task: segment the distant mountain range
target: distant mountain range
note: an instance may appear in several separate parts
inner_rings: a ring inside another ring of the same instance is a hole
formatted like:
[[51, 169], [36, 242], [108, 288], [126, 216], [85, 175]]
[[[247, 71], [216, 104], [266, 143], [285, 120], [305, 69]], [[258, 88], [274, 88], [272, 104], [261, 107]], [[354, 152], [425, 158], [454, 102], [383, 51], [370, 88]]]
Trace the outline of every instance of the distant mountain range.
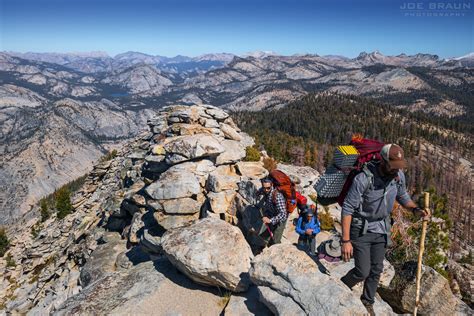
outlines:
[[[94, 72], [107, 71], [112, 69], [116, 69], [121, 66], [129, 66], [140, 63], [159, 65], [163, 66], [173, 64], [208, 62], [216, 62], [214, 66], [223, 65], [230, 62], [235, 57], [251, 57], [259, 59], [274, 56], [279, 56], [284, 57], [272, 51], [259, 51], [249, 52], [241, 55], [237, 55], [229, 53], [216, 53], [206, 54], [195, 57], [191, 57], [179, 55], [173, 57], [169, 57], [157, 55], [151, 55], [139, 52], [130, 51], [116, 55], [112, 57], [105, 52], [96, 52], [70, 53], [41, 53], [29, 52], [25, 53], [11, 52], [3, 52], [9, 55], [35, 61], [54, 63], [66, 66], [73, 69], [86, 72]], [[472, 66], [474, 58], [474, 53], [454, 58], [440, 59], [437, 55], [425, 54], [417, 54], [409, 57], [405, 54], [401, 54], [396, 56], [386, 56], [378, 51], [370, 53], [363, 52], [357, 57], [352, 59], [344, 56], [328, 55], [321, 57], [325, 59], [336, 59], [348, 61], [353, 60], [359, 60], [360, 62], [369, 64], [376, 63], [404, 66], [416, 64], [419, 65], [442, 65], [446, 63], [452, 67], [459, 66]], [[312, 56], [320, 57], [317, 55], [305, 54], [303, 55], [298, 54], [285, 57]]]
[[[74, 70], [90, 73], [109, 71], [132, 66], [138, 64], [146, 64], [158, 66], [164, 69], [173, 70], [173, 66], [179, 65], [175, 70], [182, 70], [186, 68], [200, 70], [207, 70], [212, 67], [219, 67], [231, 61], [236, 55], [227, 53], [207, 54], [196, 57], [190, 57], [178, 55], [174, 57], [168, 57], [157, 55], [151, 55], [139, 52], [128, 51], [112, 57], [104, 52], [78, 53], [34, 53], [30, 52], [26, 53], [7, 52], [8, 55], [33, 61], [53, 63], [65, 66]], [[207, 65], [204, 69], [200, 63]]]
[[234, 110], [266, 110], [281, 107], [309, 92], [324, 92], [352, 94], [375, 98], [397, 106], [463, 122], [472, 122], [474, 110], [474, 57], [472, 53], [458, 58], [444, 59], [428, 54], [386, 56], [376, 51], [369, 53], [363, 52], [357, 57], [305, 55], [283, 56], [270, 52], [255, 52], [240, 56], [225, 53], [204, 55], [197, 57], [176, 56], [172, 57], [154, 56], [136, 52], [128, 52], [111, 57], [102, 52], [82, 53], [0, 53], [0, 191], [0, 224], [10, 221], [28, 211], [37, 200], [61, 185], [78, 177], [92, 166], [92, 162], [114, 145], [133, 136], [144, 127], [147, 119], [163, 106], [173, 104], [208, 103]]

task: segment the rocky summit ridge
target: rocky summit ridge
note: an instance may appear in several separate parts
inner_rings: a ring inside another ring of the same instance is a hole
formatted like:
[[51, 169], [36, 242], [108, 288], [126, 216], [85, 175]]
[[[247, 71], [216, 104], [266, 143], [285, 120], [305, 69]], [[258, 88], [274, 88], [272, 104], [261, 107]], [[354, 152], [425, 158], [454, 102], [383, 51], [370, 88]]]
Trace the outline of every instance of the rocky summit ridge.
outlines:
[[[262, 161], [244, 161], [246, 147], [254, 145], [254, 140], [240, 130], [225, 111], [210, 105], [175, 106], [164, 107], [148, 123], [148, 129], [119, 149], [116, 158], [96, 164], [81, 189], [74, 194], [72, 202], [75, 211], [61, 220], [54, 216], [43, 223], [33, 219], [10, 226], [7, 231], [12, 245], [0, 262], [2, 281], [0, 285], [0, 314], [56, 315], [95, 314], [150, 314], [261, 315], [331, 315], [335, 314], [362, 315], [366, 312], [359, 299], [361, 288], [351, 291], [338, 280], [354, 263], [321, 264], [293, 246], [295, 234], [290, 220], [282, 244], [268, 248], [258, 255], [252, 252], [253, 246], [248, 230], [260, 180], [268, 173]], [[460, 314], [471, 312], [469, 308], [451, 293], [447, 281], [432, 270], [425, 268], [426, 291], [422, 294], [422, 311], [450, 310]], [[392, 298], [390, 305], [378, 296], [375, 308], [379, 315], [394, 315], [393, 305], [400, 312], [407, 312], [411, 302], [406, 295], [397, 301], [392, 280], [395, 273], [387, 261], [386, 272], [382, 278], [385, 296]], [[312, 168], [278, 165], [298, 183], [298, 190], [307, 195], [314, 193], [313, 185], [320, 175]]]
[[243, 57], [226, 54], [210, 54], [194, 58], [178, 56], [172, 58], [129, 52], [112, 57], [100, 53], [86, 54], [28, 53], [0, 52], [0, 168], [0, 225], [7, 225], [29, 212], [38, 201], [91, 169], [93, 162], [113, 147], [136, 136], [140, 127], [163, 105], [203, 103], [234, 110], [266, 111], [281, 108], [311, 93], [342, 94], [373, 98], [401, 109], [469, 122], [472, 110], [470, 91], [473, 91], [472, 55], [447, 61], [440, 60], [437, 56], [426, 54], [390, 56], [378, 52], [364, 53], [353, 59], [337, 56], [300, 55], [288, 56], [276, 55], [270, 52], [260, 52]]

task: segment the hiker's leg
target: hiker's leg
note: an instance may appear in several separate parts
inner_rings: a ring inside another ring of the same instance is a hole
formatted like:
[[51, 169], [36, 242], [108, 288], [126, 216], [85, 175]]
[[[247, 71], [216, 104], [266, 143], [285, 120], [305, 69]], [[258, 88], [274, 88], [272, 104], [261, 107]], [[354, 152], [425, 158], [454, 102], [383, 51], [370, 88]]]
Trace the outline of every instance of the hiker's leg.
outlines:
[[341, 280], [350, 288], [354, 287], [358, 283], [365, 280], [369, 276], [370, 268], [370, 232], [364, 235], [359, 237], [352, 242], [355, 267], [348, 272]]
[[306, 244], [305, 241], [304, 236], [299, 235], [301, 236], [298, 237], [297, 248], [300, 250], [304, 250], [305, 244]]
[[304, 249], [306, 253], [307, 252], [309, 253], [311, 250], [311, 237], [307, 235], [305, 237]]
[[266, 228], [265, 224], [263, 224], [262, 227], [264, 229], [260, 229], [258, 236], [259, 237], [261, 238], [265, 245], [265, 246], [262, 247], [268, 247], [271, 242], [271, 237], [267, 229]]
[[276, 244], [277, 244], [281, 243], [282, 235], [283, 237], [284, 230], [286, 226], [286, 219], [285, 221], [278, 224], [273, 232], [274, 239], [273, 243]]
[[374, 234], [374, 236], [370, 251], [370, 255], [371, 267], [369, 275], [365, 281], [364, 286], [363, 293], [361, 297], [362, 300], [371, 304], [374, 304], [374, 299], [379, 281], [381, 273], [383, 272], [383, 261], [385, 256], [386, 248], [385, 236], [382, 234]]
[[298, 239], [298, 243], [297, 247], [299, 250], [307, 252], [308, 250], [308, 240], [307, 235], [300, 235]]
[[300, 246], [304, 246], [305, 244], [305, 236], [299, 235], [298, 240], [298, 245]]
[[311, 239], [310, 248], [310, 253], [311, 255], [315, 255], [316, 247], [316, 239], [314, 235]]

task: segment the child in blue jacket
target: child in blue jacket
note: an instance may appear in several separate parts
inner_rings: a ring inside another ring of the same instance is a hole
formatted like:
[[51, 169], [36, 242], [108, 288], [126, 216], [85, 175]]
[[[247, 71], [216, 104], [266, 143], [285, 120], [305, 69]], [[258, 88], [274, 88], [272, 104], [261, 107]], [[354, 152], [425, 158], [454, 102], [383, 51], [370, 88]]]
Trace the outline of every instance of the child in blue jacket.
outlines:
[[310, 255], [315, 255], [316, 245], [316, 236], [320, 231], [320, 224], [318, 220], [313, 211], [309, 208], [304, 212], [302, 212], [298, 220], [296, 227], [296, 231], [299, 235], [298, 246], [304, 249], [310, 249]]

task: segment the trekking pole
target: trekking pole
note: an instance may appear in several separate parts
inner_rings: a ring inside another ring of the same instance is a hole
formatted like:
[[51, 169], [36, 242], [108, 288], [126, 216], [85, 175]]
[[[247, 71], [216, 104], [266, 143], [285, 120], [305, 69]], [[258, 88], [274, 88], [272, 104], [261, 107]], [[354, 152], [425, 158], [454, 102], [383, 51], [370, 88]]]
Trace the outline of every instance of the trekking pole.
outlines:
[[[419, 250], [417, 266], [416, 283], [416, 297], [414, 310], [413, 314], [416, 316], [417, 315], [417, 311], [420, 300], [421, 273], [422, 267], [422, 258], [424, 250], [424, 246], [426, 233], [428, 220], [425, 218], [423, 218], [422, 225], [422, 231], [420, 241], [420, 246]], [[424, 207], [426, 211], [429, 211], [429, 192], [425, 192], [424, 195]]]
[[[271, 239], [275, 240], [274, 239], [273, 234], [268, 224], [264, 223], [264, 224], [266, 227], [266, 228], [270, 235]], [[259, 207], [259, 211], [262, 219], [264, 217], [262, 212], [260, 208]]]
[[275, 240], [274, 239], [274, 237], [272, 231], [270, 229], [268, 224], [265, 224], [268, 232], [269, 232], [271, 239]]

